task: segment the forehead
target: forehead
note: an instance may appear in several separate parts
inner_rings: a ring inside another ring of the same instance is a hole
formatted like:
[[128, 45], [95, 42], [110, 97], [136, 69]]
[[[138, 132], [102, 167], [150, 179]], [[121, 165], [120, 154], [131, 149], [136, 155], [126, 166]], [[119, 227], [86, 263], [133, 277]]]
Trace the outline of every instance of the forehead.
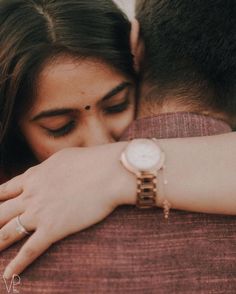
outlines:
[[36, 98], [33, 107], [34, 108], [64, 107], [65, 103], [71, 106], [75, 103], [76, 104], [93, 103], [100, 99], [105, 95], [113, 88], [122, 81], [128, 80], [123, 76], [108, 65], [104, 63], [93, 60], [74, 60], [76, 59], [62, 57], [52, 63], [46, 64], [39, 75], [37, 82]]

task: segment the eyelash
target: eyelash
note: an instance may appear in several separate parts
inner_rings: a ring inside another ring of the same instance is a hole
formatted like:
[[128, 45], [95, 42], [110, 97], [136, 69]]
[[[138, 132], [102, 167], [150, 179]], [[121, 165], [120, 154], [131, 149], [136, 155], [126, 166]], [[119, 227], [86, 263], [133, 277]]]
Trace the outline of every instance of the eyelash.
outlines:
[[56, 130], [53, 130], [47, 129], [47, 134], [48, 132], [49, 136], [51, 136], [55, 138], [66, 136], [69, 132], [73, 130], [75, 126], [75, 121], [70, 121], [69, 123], [62, 127]]
[[128, 98], [129, 97], [126, 97], [124, 102], [121, 103], [110, 107], [107, 107], [104, 111], [105, 113], [109, 115], [110, 114], [120, 113], [126, 110], [130, 104], [130, 102]]
[[[57, 138], [65, 136], [71, 132], [74, 128], [76, 123], [75, 121], [70, 121], [69, 123], [62, 127], [56, 130], [54, 130], [46, 129], [47, 132], [49, 136], [51, 136], [55, 138]], [[130, 103], [130, 102], [127, 96], [125, 100], [125, 101], [119, 104], [109, 107], [108, 107], [103, 111], [107, 114], [110, 115], [123, 112], [124, 111], [129, 107]]]

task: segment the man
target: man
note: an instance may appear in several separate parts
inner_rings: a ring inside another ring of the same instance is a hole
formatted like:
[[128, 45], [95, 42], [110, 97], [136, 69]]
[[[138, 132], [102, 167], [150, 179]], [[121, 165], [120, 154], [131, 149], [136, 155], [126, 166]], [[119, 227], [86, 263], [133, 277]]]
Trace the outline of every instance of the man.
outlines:
[[[41, 293], [43, 287], [45, 293], [197, 293], [235, 293], [236, 287], [236, 246], [235, 239], [236, 233], [235, 218], [173, 211], [167, 223], [163, 218], [162, 210], [142, 210], [129, 207], [121, 207], [102, 223], [59, 242], [25, 272], [21, 287], [23, 293]], [[136, 66], [142, 71], [143, 83], [140, 105], [140, 119], [131, 126], [123, 138], [148, 137], [164, 138], [211, 135], [230, 131], [230, 124], [235, 111], [235, 5], [234, 1], [225, 1], [153, 0], [145, 1], [139, 0], [137, 4], [137, 17], [140, 22], [143, 41], [139, 38], [137, 22], [133, 27], [132, 36], [133, 51], [136, 57]], [[15, 253], [14, 248], [6, 253], [11, 259]], [[164, 188], [167, 196], [171, 185], [170, 181]], [[163, 181], [172, 172], [167, 169]], [[187, 179], [182, 186], [188, 186]]]

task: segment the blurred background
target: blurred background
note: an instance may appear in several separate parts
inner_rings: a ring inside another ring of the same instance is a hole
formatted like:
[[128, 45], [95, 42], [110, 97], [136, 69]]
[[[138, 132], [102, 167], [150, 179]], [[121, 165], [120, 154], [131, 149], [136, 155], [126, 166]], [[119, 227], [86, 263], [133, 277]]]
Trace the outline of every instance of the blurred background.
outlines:
[[135, 0], [112, 0], [116, 3], [124, 10], [130, 19], [134, 18], [134, 6]]

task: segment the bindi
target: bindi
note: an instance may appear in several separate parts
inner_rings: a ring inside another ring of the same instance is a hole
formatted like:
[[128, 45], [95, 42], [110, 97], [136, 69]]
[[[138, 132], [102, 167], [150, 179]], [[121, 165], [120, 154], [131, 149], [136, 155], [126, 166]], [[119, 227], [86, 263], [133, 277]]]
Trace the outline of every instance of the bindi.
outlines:
[[91, 109], [91, 107], [92, 106], [88, 105], [85, 107], [85, 111], [86, 109], [87, 111]]

